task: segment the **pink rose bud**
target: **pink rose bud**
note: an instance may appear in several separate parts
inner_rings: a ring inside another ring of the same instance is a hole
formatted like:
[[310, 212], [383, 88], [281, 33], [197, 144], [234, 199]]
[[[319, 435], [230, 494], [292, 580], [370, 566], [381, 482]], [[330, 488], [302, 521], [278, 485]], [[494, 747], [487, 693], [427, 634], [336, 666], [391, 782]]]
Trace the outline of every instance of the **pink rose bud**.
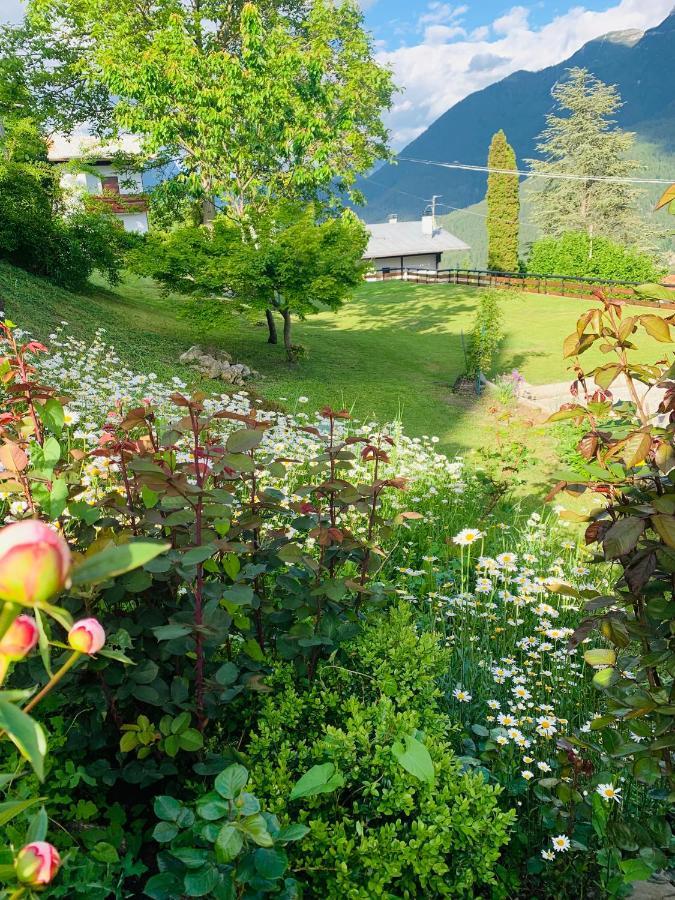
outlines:
[[44, 841], [36, 841], [24, 846], [19, 852], [15, 861], [15, 869], [18, 880], [24, 884], [35, 886], [45, 885], [51, 882], [60, 867], [61, 862], [59, 853], [53, 845]]
[[71, 560], [68, 545], [61, 535], [39, 520], [30, 519], [14, 523], [0, 530], [0, 600], [27, 606], [39, 605], [59, 592], [67, 581]]
[[105, 645], [105, 631], [99, 622], [94, 618], [87, 618], [78, 621], [73, 625], [68, 634], [68, 638], [71, 648], [81, 653], [92, 655], [98, 652]]
[[37, 644], [39, 634], [36, 622], [31, 616], [21, 614], [15, 619], [8, 630], [0, 641], [0, 656], [11, 661], [18, 661], [27, 655]]

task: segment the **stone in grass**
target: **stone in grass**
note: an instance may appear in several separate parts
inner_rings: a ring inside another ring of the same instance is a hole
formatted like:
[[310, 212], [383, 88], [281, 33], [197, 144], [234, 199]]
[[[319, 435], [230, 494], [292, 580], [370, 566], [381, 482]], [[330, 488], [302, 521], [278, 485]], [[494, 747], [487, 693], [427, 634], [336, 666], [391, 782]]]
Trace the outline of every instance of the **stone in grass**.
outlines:
[[204, 348], [195, 344], [179, 357], [180, 364], [191, 366], [204, 376], [213, 379], [218, 379], [232, 385], [243, 385], [246, 381], [259, 376], [257, 372], [242, 364], [232, 362], [232, 357], [225, 351], [212, 348]]

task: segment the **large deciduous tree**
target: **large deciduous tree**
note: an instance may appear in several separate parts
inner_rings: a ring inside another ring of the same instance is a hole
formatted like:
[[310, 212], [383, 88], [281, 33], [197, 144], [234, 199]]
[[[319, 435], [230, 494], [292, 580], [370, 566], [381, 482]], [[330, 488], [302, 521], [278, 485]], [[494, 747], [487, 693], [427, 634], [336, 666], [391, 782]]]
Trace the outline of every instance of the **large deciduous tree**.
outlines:
[[[517, 175], [509, 175], [502, 172], [491, 172], [488, 177], [487, 199], [488, 269], [511, 272], [516, 270], [518, 266], [520, 200], [519, 195], [519, 179]], [[517, 169], [515, 152], [508, 142], [504, 131], [500, 129], [493, 137], [490, 145], [488, 157], [488, 169], [513, 170]]]
[[371, 38], [362, 27], [362, 15], [353, 1], [313, 0], [312, 4], [292, 3], [275, 10], [274, 2], [233, 4], [228, 0], [115, 0], [31, 0], [32, 25], [50, 33], [69, 34], [72, 43], [79, 43], [81, 76], [104, 87], [115, 99], [113, 126], [140, 136], [144, 155], [152, 160], [171, 159], [176, 163], [175, 175], [163, 183], [163, 191], [204, 201], [206, 220], [214, 215], [214, 203], [240, 222], [246, 219], [246, 210], [278, 198], [311, 200], [320, 195], [336, 197], [350, 192], [357, 175], [387, 155], [387, 134], [380, 113], [390, 105], [393, 88], [390, 72], [375, 62]]
[[[585, 69], [573, 68], [567, 73], [567, 78], [553, 86], [552, 95], [558, 109], [546, 117], [547, 124], [536, 147], [542, 159], [530, 161], [532, 172], [628, 178], [636, 172], [638, 165], [628, 157], [635, 136], [618, 128], [614, 116], [622, 104], [617, 88], [602, 82]], [[536, 178], [532, 195], [533, 208], [531, 214], [546, 235], [559, 236], [568, 231], [602, 235], [623, 244], [643, 247], [648, 244], [650, 236], [636, 210], [638, 193], [632, 184], [595, 181], [589, 179], [573, 180]]]
[[[361, 259], [367, 243], [366, 229], [355, 214], [348, 210], [321, 218], [315, 205], [284, 201], [249, 213], [249, 224], [256, 241], [248, 240], [235, 222], [224, 214], [218, 214], [210, 225], [186, 225], [168, 232], [151, 232], [146, 246], [137, 256], [134, 267], [143, 274], [152, 276], [168, 289], [200, 299], [195, 311], [203, 320], [211, 315], [218, 317], [224, 303], [258, 316], [264, 310], [278, 312], [283, 320], [284, 343], [289, 360], [294, 361], [295, 351], [292, 342], [292, 316], [304, 317], [323, 310], [337, 311], [361, 281], [365, 265]], [[216, 309], [205, 301], [216, 301]]]

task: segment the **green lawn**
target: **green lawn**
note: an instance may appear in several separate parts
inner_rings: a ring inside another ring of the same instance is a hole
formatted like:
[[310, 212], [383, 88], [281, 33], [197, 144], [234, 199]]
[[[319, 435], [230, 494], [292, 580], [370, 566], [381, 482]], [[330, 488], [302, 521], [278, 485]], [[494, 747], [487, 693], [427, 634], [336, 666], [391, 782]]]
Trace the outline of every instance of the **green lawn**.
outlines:
[[[293, 410], [300, 396], [308, 397], [312, 408], [325, 403], [351, 407], [357, 415], [387, 420], [400, 416], [410, 434], [436, 434], [449, 451], [478, 445], [489, 438], [493, 425], [480, 404], [452, 393], [451, 387], [464, 368], [462, 337], [470, 332], [477, 300], [475, 289], [443, 285], [415, 285], [397, 282], [364, 284], [353, 301], [338, 315], [324, 313], [295, 325], [294, 341], [306, 345], [308, 357], [295, 367], [287, 364], [282, 346], [269, 347], [264, 326], [236, 316], [207, 336], [196, 334], [193, 323], [179, 315], [185, 304], [181, 298], [163, 296], [152, 282], [130, 278], [113, 291], [95, 284], [88, 293], [75, 296], [8, 266], [0, 265], [0, 288], [10, 318], [43, 339], [62, 320], [67, 320], [78, 337], [87, 338], [102, 325], [123, 359], [137, 369], [154, 371], [164, 379], [176, 374], [191, 379], [191, 372], [178, 365], [177, 357], [193, 342], [209, 343], [229, 351], [237, 361], [245, 362], [264, 376], [251, 387], [265, 397]], [[571, 331], [586, 302], [545, 296], [507, 294], [504, 303], [506, 336], [495, 371], [518, 369], [534, 384], [566, 380], [568, 375], [560, 350], [563, 338]]]

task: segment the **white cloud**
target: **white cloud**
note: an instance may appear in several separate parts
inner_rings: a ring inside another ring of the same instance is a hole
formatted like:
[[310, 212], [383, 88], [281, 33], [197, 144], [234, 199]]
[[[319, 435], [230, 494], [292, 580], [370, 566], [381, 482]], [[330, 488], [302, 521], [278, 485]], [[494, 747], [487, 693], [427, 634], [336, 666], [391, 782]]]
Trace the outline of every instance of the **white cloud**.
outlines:
[[0, 22], [9, 22], [14, 24], [18, 23], [22, 20], [25, 10], [24, 4], [23, 0], [0, 0]]
[[418, 25], [422, 27], [429, 24], [446, 24], [454, 22], [459, 19], [468, 11], [468, 7], [465, 5], [454, 7], [447, 3], [439, 2], [439, 0], [432, 0], [427, 7], [427, 11], [418, 18]]
[[425, 29], [424, 38], [425, 44], [434, 44], [445, 43], [455, 37], [461, 36], [462, 37], [466, 36], [465, 30], [459, 26], [450, 26], [438, 24], [429, 26]]
[[459, 28], [464, 8], [438, 2], [430, 3], [424, 16], [436, 16], [436, 21], [419, 21], [425, 35], [418, 44], [379, 53], [380, 60], [393, 66], [395, 82], [402, 89], [388, 119], [394, 146], [399, 149], [414, 138], [447, 109], [468, 95], [519, 69], [535, 71], [562, 61], [587, 42], [608, 32], [634, 28], [643, 30], [655, 26], [670, 13], [674, 0], [614, 0], [613, 5], [604, 11], [591, 11], [580, 6], [537, 29], [528, 24], [526, 8], [518, 5], [492, 23], [492, 38], [487, 26], [474, 30], [469, 36], [457, 34], [457, 40], [432, 27], [441, 25], [451, 29]]
[[528, 22], [529, 12], [524, 6], [515, 6], [508, 13], [497, 19], [492, 23], [492, 27], [495, 33], [507, 35], [515, 30], [528, 29]]

